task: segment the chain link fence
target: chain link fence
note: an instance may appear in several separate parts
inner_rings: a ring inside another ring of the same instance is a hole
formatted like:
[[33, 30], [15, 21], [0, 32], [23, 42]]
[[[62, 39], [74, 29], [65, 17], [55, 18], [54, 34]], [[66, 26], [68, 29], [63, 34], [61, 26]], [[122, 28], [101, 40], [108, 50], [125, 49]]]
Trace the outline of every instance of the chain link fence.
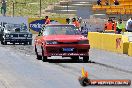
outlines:
[[[61, 0], [8, 0], [6, 4], [7, 4], [6, 13], [7, 16], [24, 16], [37, 17], [41, 15], [40, 12], [40, 10], [44, 11], [45, 8], [50, 4], [60, 1]], [[1, 7], [2, 5], [3, 4], [0, 5]]]

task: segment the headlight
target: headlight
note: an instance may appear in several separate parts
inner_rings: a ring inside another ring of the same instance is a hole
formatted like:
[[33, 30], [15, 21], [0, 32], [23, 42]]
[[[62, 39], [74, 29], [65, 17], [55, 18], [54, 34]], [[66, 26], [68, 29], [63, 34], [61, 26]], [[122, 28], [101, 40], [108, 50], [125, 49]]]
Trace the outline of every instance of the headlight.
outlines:
[[58, 44], [58, 42], [56, 41], [46, 41], [46, 44]]
[[31, 34], [27, 34], [29, 35], [27, 36], [31, 38], [33, 36]]
[[89, 40], [81, 40], [77, 43], [80, 44], [89, 44]]
[[6, 36], [5, 34], [5, 37], [9, 37], [8, 33]]
[[10, 37], [13, 37], [13, 35], [10, 35]]

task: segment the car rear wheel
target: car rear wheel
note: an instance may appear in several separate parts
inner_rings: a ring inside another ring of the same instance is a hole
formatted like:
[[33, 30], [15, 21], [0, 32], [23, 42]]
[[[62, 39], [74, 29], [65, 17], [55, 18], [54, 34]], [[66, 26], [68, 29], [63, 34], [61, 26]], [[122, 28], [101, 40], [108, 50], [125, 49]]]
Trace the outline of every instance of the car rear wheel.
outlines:
[[47, 56], [44, 56], [44, 50], [42, 46], [41, 45], [42, 53], [42, 61], [45, 62], [47, 61]]
[[42, 58], [42, 56], [37, 54], [39, 53], [38, 52], [35, 44], [35, 53], [37, 57], [36, 59], [41, 60]]
[[73, 56], [70, 58], [74, 61], [79, 61], [79, 56]]
[[84, 56], [83, 59], [84, 62], [88, 62], [89, 60], [89, 56]]

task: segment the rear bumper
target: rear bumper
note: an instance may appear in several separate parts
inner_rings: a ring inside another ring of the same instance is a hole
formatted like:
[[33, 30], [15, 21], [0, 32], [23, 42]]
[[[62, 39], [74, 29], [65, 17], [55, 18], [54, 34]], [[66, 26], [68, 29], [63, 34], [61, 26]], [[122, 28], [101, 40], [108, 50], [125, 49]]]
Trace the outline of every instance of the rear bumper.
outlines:
[[[47, 45], [43, 47], [45, 48], [44, 51], [45, 49], [44, 54], [46, 56], [89, 56], [89, 53], [90, 45], [86, 44], [67, 44], [69, 45], [63, 44], [65, 45]], [[74, 50], [70, 52], [64, 52], [62, 49], [64, 48], [74, 48]]]

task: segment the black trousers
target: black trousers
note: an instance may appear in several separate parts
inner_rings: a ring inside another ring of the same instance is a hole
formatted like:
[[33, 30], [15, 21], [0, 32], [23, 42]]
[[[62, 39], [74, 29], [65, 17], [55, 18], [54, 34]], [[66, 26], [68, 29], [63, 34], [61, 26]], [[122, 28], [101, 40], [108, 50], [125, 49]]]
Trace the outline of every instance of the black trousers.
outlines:
[[132, 30], [125, 30], [128, 32], [132, 32]]
[[98, 3], [96, 4], [101, 5], [101, 2], [99, 1], [96, 2]]
[[117, 34], [121, 34], [122, 29], [116, 28]]

